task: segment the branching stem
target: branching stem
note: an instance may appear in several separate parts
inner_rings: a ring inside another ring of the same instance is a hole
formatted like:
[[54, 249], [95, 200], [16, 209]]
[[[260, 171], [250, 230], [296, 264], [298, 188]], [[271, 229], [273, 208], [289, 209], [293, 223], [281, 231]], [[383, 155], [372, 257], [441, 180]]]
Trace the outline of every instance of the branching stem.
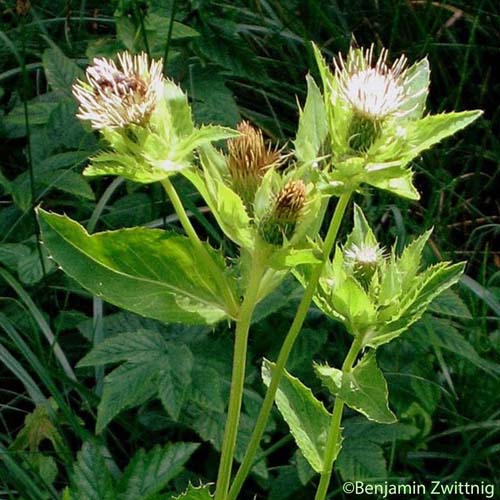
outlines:
[[324, 242], [322, 263], [317, 265], [312, 274], [296, 313], [295, 317], [279, 353], [275, 368], [261, 408], [245, 455], [228, 495], [227, 500], [235, 500], [241, 489], [245, 480], [253, 465], [260, 441], [265, 430], [279, 384], [284, 372], [288, 358], [305, 319], [311, 303], [325, 264], [329, 258], [332, 250], [346, 209], [352, 193], [348, 192], [342, 195], [339, 199]]

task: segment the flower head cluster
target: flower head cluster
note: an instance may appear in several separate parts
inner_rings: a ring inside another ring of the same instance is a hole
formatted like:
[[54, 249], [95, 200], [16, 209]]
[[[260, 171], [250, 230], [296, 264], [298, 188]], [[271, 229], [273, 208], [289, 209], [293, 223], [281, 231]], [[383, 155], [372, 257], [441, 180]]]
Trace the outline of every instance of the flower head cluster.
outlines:
[[141, 125], [148, 119], [154, 109], [162, 87], [163, 81], [162, 71], [163, 65], [161, 60], [149, 63], [147, 55], [143, 53], [133, 56], [125, 52], [118, 55], [118, 64], [106, 58], [95, 58], [92, 65], [87, 68], [86, 72], [87, 82], [79, 81], [73, 86], [73, 92], [79, 103], [79, 111], [77, 115], [80, 119], [90, 121], [94, 129], [112, 129], [121, 128], [131, 124]]

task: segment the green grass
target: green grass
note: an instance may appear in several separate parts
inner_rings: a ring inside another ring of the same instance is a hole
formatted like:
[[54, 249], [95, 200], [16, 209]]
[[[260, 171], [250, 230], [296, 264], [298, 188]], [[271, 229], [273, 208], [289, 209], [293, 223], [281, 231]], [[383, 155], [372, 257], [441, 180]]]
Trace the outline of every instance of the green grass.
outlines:
[[[0, 103], [4, 115], [0, 120], [0, 375], [0, 498], [59, 498], [70, 477], [77, 450], [94, 432], [96, 407], [104, 371], [74, 370], [76, 363], [90, 350], [93, 327], [97, 332], [92, 341], [143, 325], [138, 317], [124, 317], [108, 304], [102, 306], [56, 268], [38, 244], [38, 231], [32, 212], [36, 204], [71, 215], [92, 230], [115, 228], [133, 224], [178, 226], [170, 206], [155, 185], [144, 188], [104, 178], [89, 184], [79, 175], [87, 157], [98, 148], [97, 140], [74, 119], [74, 105], [62, 87], [50, 94], [42, 58], [46, 49], [57, 47], [82, 68], [93, 55], [113, 53], [118, 48], [114, 8], [120, 6], [119, 40], [127, 39], [123, 22], [129, 12], [139, 34], [133, 42], [135, 50], [148, 49], [156, 58], [168, 52], [167, 74], [182, 84], [192, 99], [196, 120], [234, 125], [242, 117], [256, 122], [271, 137], [282, 142], [293, 140], [298, 117], [296, 102], [304, 103], [306, 72], [318, 77], [309, 40], [317, 43], [329, 57], [347, 49], [353, 37], [359, 45], [387, 46], [393, 59], [405, 52], [411, 62], [428, 55], [432, 71], [429, 110], [434, 112], [480, 108], [486, 112], [480, 121], [420, 158], [413, 165], [422, 199], [415, 204], [373, 191], [358, 199], [385, 245], [397, 238], [401, 245], [431, 226], [435, 228], [427, 256], [428, 262], [444, 259], [467, 262], [467, 276], [456, 289], [461, 299], [452, 306], [454, 313], [441, 310], [381, 352], [380, 361], [389, 379], [392, 406], [402, 421], [419, 429], [412, 439], [384, 445], [390, 478], [405, 478], [429, 484], [431, 480], [493, 482], [500, 492], [499, 406], [500, 330], [500, 256], [496, 241], [500, 232], [498, 193], [500, 148], [496, 133], [499, 125], [498, 86], [492, 75], [500, 50], [497, 43], [500, 14], [495, 1], [403, 2], [393, 0], [340, 2], [311, 0], [237, 2], [176, 2], [175, 19], [200, 33], [198, 37], [184, 38], [174, 25], [171, 40], [141, 24], [147, 10], [133, 2], [74, 1], [70, 12], [67, 1], [33, 3], [24, 20], [16, 14], [14, 2], [0, 3]], [[204, 442], [169, 488], [180, 492], [189, 479], [214, 480], [218, 455], [217, 433], [193, 413], [180, 422], [168, 421], [157, 401], [149, 401], [140, 408], [124, 412], [99, 439], [113, 457], [111, 470], [122, 469], [137, 450], [170, 440]], [[241, 498], [311, 498], [317, 478], [304, 485], [298, 476], [301, 460], [283, 422], [275, 415], [264, 445], [269, 478], [256, 473], [248, 483]], [[256, 366], [264, 354], [274, 359], [294, 311], [297, 294], [293, 286], [279, 293], [252, 333], [245, 411], [249, 429], [263, 391]], [[290, 362], [290, 370], [316, 389], [308, 358], [329, 359], [339, 364], [348, 346], [337, 326], [312, 312]], [[44, 456], [53, 458], [57, 471], [55, 478], [32, 459], [38, 449], [19, 451], [9, 450], [22, 427], [25, 416], [50, 399], [58, 405], [48, 413], [65, 445], [58, 451], [46, 440], [39, 446]], [[183, 332], [193, 349], [202, 351], [210, 344], [223, 389], [227, 393], [229, 374], [222, 364], [232, 344], [224, 324], [214, 332], [187, 329]], [[216, 245], [232, 250], [211, 219], [187, 184], [180, 188], [198, 228]], [[154, 11], [168, 18], [172, 2], [151, 2]], [[179, 335], [175, 328], [145, 320], [148, 327]], [[448, 347], [424, 339], [444, 335], [450, 339]], [[334, 486], [339, 495], [345, 468], [339, 467]], [[465, 339], [478, 358], [460, 344], [458, 338]]]

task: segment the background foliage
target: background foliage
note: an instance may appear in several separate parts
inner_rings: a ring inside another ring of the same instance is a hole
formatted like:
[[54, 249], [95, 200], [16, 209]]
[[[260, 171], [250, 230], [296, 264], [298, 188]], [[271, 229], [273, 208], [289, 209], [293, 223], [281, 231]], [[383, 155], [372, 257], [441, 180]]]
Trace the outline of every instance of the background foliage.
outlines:
[[[469, 262], [460, 285], [434, 302], [431, 311], [398, 340], [380, 349], [379, 362], [389, 382], [390, 406], [400, 421], [396, 425], [375, 424], [347, 413], [344, 447], [337, 464], [335, 486], [347, 479], [404, 479], [427, 483], [435, 479], [499, 483], [500, 384], [499, 257], [494, 241], [499, 232], [498, 187], [498, 82], [493, 79], [492, 62], [498, 55], [499, 13], [495, 2], [360, 1], [155, 1], [78, 1], [0, 2], [0, 136], [0, 379], [0, 492], [6, 498], [59, 498], [64, 487], [71, 484], [72, 498], [168, 498], [198, 478], [213, 479], [222, 438], [225, 406], [229, 389], [232, 340], [227, 324], [215, 328], [170, 326], [117, 310], [93, 297], [56, 268], [39, 243], [33, 208], [37, 205], [71, 216], [93, 231], [137, 225], [179, 228], [159, 185], [139, 186], [105, 178], [90, 182], [80, 174], [88, 157], [99, 148], [96, 137], [74, 117], [76, 106], [69, 87], [92, 57], [127, 49], [166, 58], [167, 73], [189, 93], [196, 121], [234, 126], [241, 118], [250, 119], [283, 144], [296, 134], [297, 102], [304, 103], [307, 71], [317, 78], [310, 40], [314, 40], [328, 57], [347, 49], [353, 34], [360, 45], [374, 43], [387, 46], [393, 58], [404, 52], [413, 61], [428, 55], [432, 72], [429, 109], [434, 112], [483, 108], [486, 114], [479, 122], [413, 163], [422, 200], [410, 203], [379, 192], [358, 199], [382, 242], [389, 245], [396, 237], [401, 247], [426, 228], [436, 227], [426, 252], [427, 264], [443, 259]], [[274, 360], [302, 292], [291, 279], [258, 308], [251, 336], [249, 367], [237, 456], [241, 458], [264, 391], [258, 367], [263, 356]], [[289, 437], [286, 425], [276, 413], [267, 431], [263, 454], [241, 498], [305, 499], [317, 480]], [[311, 358], [339, 367], [348, 343], [337, 325], [313, 310], [292, 354], [288, 370], [329, 399], [312, 372]], [[202, 234], [230, 254], [234, 251], [187, 183], [176, 183]], [[141, 373], [144, 357], [154, 360], [155, 375]], [[105, 415], [97, 406], [102, 397], [114, 411]], [[98, 343], [92, 355], [78, 363]]]

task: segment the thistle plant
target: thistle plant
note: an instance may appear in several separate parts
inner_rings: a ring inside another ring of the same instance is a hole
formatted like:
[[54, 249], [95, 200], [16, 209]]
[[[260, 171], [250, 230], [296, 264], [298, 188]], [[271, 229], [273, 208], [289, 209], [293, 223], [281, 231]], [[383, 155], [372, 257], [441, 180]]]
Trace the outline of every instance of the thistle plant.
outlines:
[[[373, 46], [366, 50], [352, 48], [346, 57], [338, 56], [330, 68], [314, 46], [322, 83], [322, 91], [308, 75], [308, 94], [291, 152], [264, 140], [262, 131], [245, 121], [234, 130], [218, 126], [194, 124], [188, 99], [178, 85], [162, 76], [162, 61], [149, 61], [146, 55], [119, 54], [116, 61], [96, 58], [86, 72], [87, 81], [79, 81], [72, 90], [79, 103], [78, 116], [100, 134], [104, 145], [83, 173], [90, 176], [117, 175], [138, 183], [162, 183], [186, 235], [138, 227], [89, 235], [81, 225], [65, 217], [38, 210], [45, 245], [62, 269], [99, 298], [136, 313], [170, 323], [213, 324], [226, 320], [234, 323], [234, 347], [230, 396], [215, 493], [215, 500], [236, 499], [252, 467], [273, 403], [277, 404], [305, 458], [321, 477], [316, 499], [324, 500], [334, 462], [341, 447], [340, 425], [345, 404], [374, 421], [390, 423], [397, 417], [388, 409], [387, 386], [376, 362], [375, 349], [399, 335], [421, 317], [431, 300], [459, 279], [464, 264], [439, 263], [420, 272], [421, 255], [430, 232], [416, 239], [400, 255], [379, 245], [360, 208], [355, 205], [353, 230], [342, 246], [335, 243], [352, 194], [365, 192], [368, 187], [379, 188], [410, 199], [419, 199], [409, 165], [421, 152], [472, 122], [481, 113], [476, 111], [423, 116], [430, 78], [427, 59], [409, 65], [404, 55], [391, 64], [385, 48], [375, 58]], [[264, 361], [262, 372], [267, 391], [239, 470], [232, 481], [233, 462], [244, 388], [247, 346], [254, 309], [291, 272], [304, 287], [304, 293], [276, 362]], [[341, 369], [315, 364], [316, 373], [335, 399], [333, 414], [326, 410], [308, 388], [286, 371], [286, 364], [312, 301], [328, 316], [343, 324], [354, 340]], [[183, 175], [197, 189], [225, 236], [237, 246], [237, 257], [231, 260], [197, 235], [172, 181], [174, 175]], [[173, 405], [165, 396], [173, 391], [174, 378], [158, 364], [159, 395], [170, 417], [177, 420], [185, 400]], [[114, 416], [104, 395], [98, 409], [97, 432], [101, 432]], [[319, 234], [330, 198], [338, 197], [324, 240]], [[290, 418], [288, 399], [295, 397], [305, 401], [305, 414]], [[319, 435], [308, 435], [302, 419], [312, 419]], [[99, 345], [80, 364], [91, 366]]]

